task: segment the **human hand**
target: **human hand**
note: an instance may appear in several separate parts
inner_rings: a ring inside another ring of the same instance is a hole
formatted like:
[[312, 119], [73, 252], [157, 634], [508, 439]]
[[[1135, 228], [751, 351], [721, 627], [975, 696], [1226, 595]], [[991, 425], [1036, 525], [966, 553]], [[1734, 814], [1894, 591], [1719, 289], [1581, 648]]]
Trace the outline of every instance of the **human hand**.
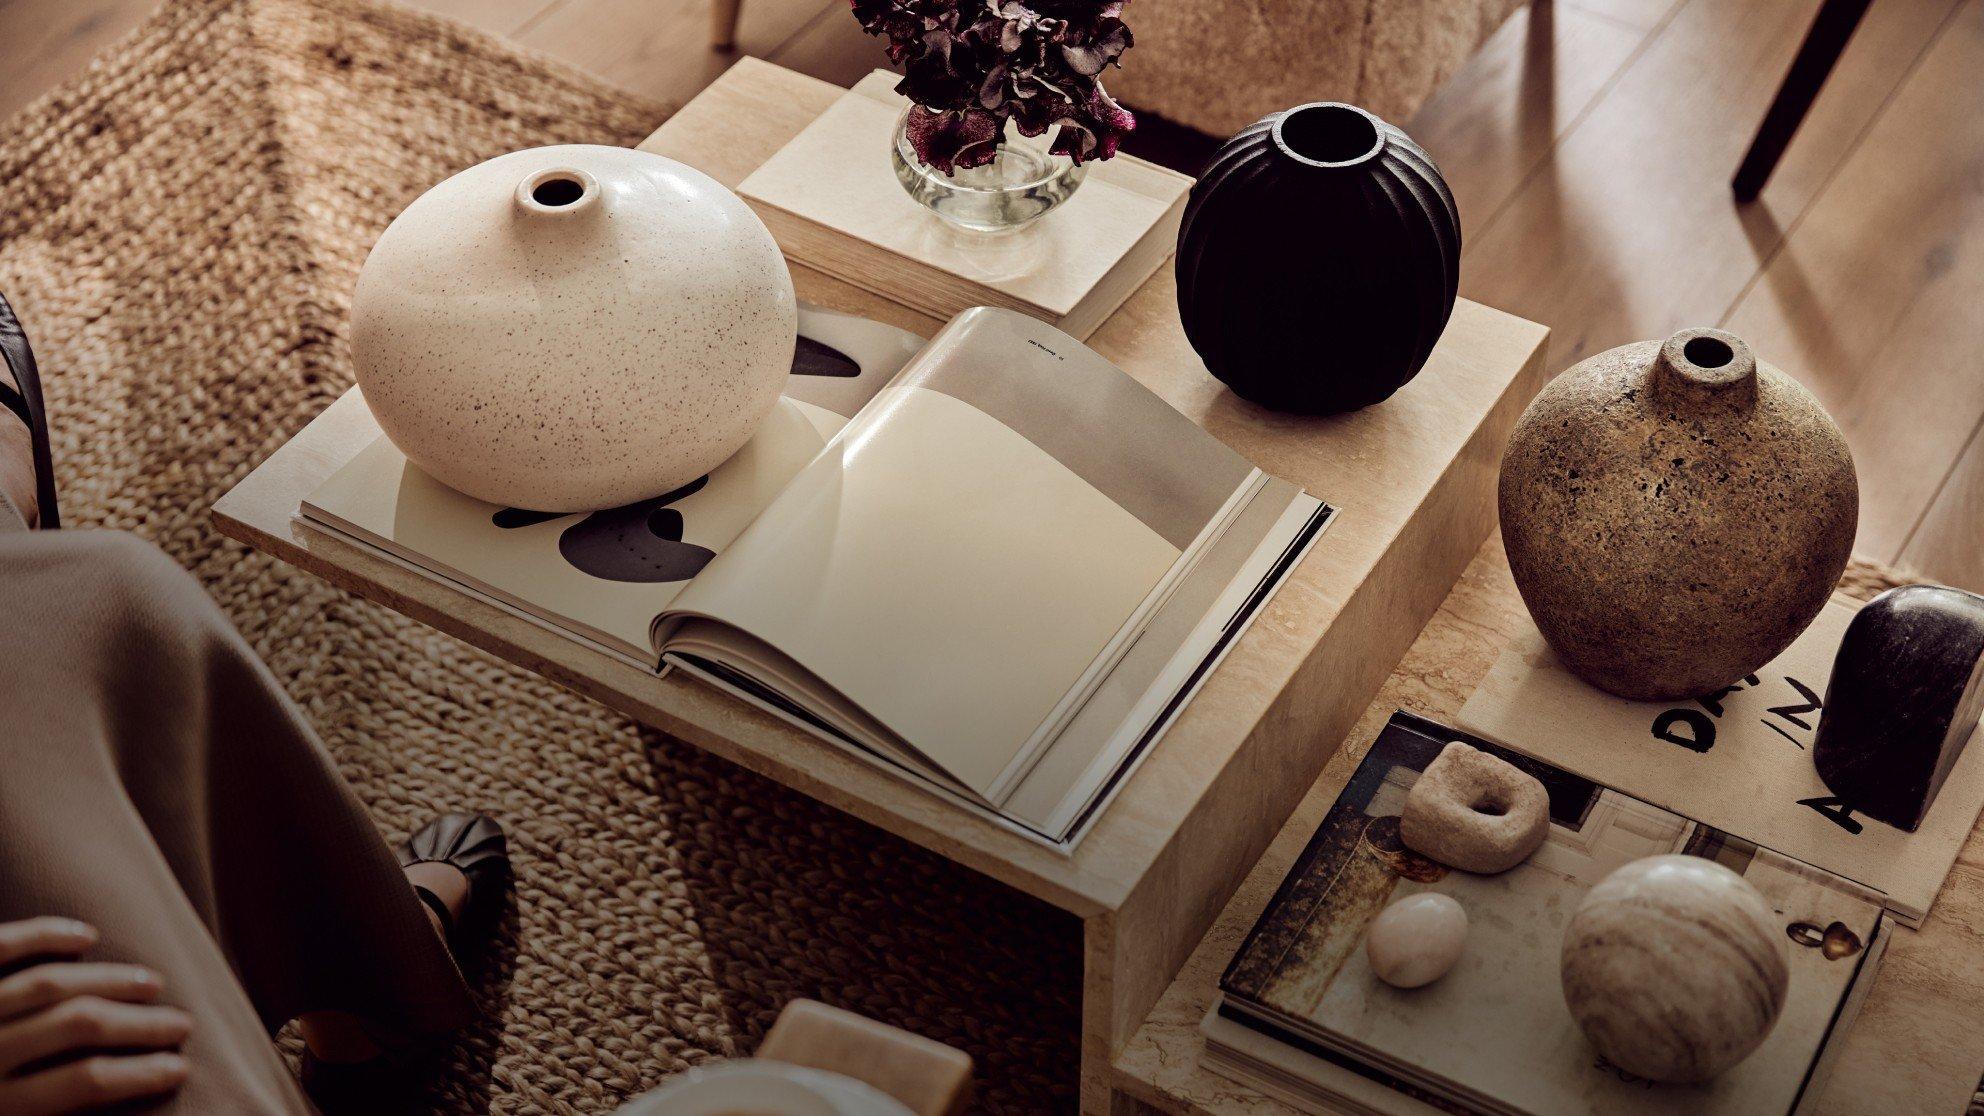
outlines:
[[175, 1050], [190, 1032], [192, 1019], [183, 1011], [154, 1003], [163, 989], [159, 975], [139, 966], [78, 961], [97, 940], [95, 929], [70, 919], [46, 917], [0, 923], [0, 984], [0, 1111], [13, 1116], [48, 1116], [163, 1095], [177, 1089], [185, 1079], [188, 1065]]

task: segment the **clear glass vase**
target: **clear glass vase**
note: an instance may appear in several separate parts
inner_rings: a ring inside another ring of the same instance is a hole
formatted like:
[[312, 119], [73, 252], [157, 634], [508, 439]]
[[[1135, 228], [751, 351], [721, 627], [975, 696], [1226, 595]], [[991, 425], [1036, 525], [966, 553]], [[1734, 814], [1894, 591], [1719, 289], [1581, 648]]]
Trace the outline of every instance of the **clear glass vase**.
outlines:
[[949, 176], [920, 160], [907, 136], [909, 113], [927, 111], [911, 104], [897, 122], [890, 154], [898, 180], [910, 196], [953, 226], [981, 234], [1001, 234], [1024, 228], [1068, 199], [1086, 176], [1088, 166], [1075, 164], [1068, 156], [1049, 153], [1058, 127], [1036, 137], [1023, 137], [1009, 120], [1004, 140], [992, 162], [978, 168], [960, 169]]

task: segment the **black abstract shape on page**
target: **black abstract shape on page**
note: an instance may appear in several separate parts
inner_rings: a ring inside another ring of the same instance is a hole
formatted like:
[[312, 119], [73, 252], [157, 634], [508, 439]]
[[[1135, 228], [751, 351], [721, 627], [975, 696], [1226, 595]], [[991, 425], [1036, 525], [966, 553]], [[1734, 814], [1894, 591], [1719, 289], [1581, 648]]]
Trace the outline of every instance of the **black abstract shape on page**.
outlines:
[[537, 511], [515, 508], [505, 508], [492, 515], [492, 524], [503, 529], [512, 529], [530, 526], [561, 517], [567, 513]]
[[791, 368], [791, 375], [848, 378], [858, 377], [862, 370], [858, 362], [836, 349], [802, 335], [798, 337]]
[[[638, 583], [674, 582], [692, 579], [715, 555], [709, 548], [681, 541], [686, 527], [682, 514], [668, 505], [695, 493], [708, 483], [707, 475], [663, 496], [593, 513], [560, 533], [559, 552], [575, 568], [601, 579]], [[837, 349], [801, 335], [796, 340], [791, 375], [855, 379], [862, 373], [861, 364]], [[492, 515], [492, 524], [506, 530], [536, 525], [570, 514], [505, 508]]]
[[[636, 583], [680, 582], [694, 577], [714, 556], [713, 550], [682, 540], [685, 523], [681, 513], [667, 506], [700, 490], [709, 482], [707, 475], [661, 496], [593, 513], [564, 530], [559, 537], [560, 556], [580, 571], [607, 580]], [[507, 529], [541, 523], [557, 515], [506, 508], [491, 518], [495, 525]]]

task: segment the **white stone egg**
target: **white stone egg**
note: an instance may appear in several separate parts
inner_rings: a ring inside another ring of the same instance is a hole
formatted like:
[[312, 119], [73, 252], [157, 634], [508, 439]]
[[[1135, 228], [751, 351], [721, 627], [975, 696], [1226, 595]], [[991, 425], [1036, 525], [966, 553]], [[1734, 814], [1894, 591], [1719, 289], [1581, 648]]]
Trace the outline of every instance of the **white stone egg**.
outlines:
[[1598, 1050], [1617, 1068], [1656, 1082], [1690, 1083], [1710, 1080], [1751, 1054], [1767, 1037], [1784, 1005], [1789, 977], [1785, 927], [1760, 892], [1735, 872], [1699, 856], [1661, 855], [1639, 859], [1618, 868], [1588, 892], [1566, 927], [1561, 954], [1562, 991], [1571, 1014]]
[[696, 479], [740, 449], [774, 405], [790, 371], [796, 336], [796, 299], [786, 263], [762, 222], [737, 195], [699, 171], [661, 156], [612, 146], [567, 145], [512, 152], [462, 171], [417, 198], [383, 233], [363, 267], [353, 299], [352, 347], [358, 382], [382, 429], [411, 461], [441, 482], [486, 502], [542, 511], [598, 510], [659, 495]]
[[1374, 974], [1388, 985], [1408, 989], [1427, 985], [1445, 975], [1461, 957], [1468, 931], [1467, 915], [1459, 902], [1444, 894], [1422, 892], [1394, 901], [1374, 919], [1366, 935], [1366, 954]]

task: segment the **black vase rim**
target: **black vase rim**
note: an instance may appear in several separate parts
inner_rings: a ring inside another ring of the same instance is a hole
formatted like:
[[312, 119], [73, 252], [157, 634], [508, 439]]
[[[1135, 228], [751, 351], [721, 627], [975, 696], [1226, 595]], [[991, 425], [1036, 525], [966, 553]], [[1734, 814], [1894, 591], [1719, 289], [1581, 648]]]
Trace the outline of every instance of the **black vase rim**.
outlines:
[[[1384, 122], [1369, 111], [1355, 105], [1337, 101], [1315, 101], [1291, 107], [1278, 115], [1270, 129], [1271, 139], [1277, 151], [1300, 164], [1320, 169], [1341, 169], [1359, 166], [1378, 158], [1388, 146]], [[1297, 148], [1304, 145], [1287, 135], [1286, 125], [1308, 113], [1311, 119], [1323, 114], [1320, 110], [1328, 110], [1328, 116], [1354, 117], [1357, 123], [1368, 130], [1371, 139], [1368, 144], [1352, 145], [1358, 149], [1329, 153], [1343, 155], [1334, 159], [1316, 157], [1318, 153], [1307, 153]]]

